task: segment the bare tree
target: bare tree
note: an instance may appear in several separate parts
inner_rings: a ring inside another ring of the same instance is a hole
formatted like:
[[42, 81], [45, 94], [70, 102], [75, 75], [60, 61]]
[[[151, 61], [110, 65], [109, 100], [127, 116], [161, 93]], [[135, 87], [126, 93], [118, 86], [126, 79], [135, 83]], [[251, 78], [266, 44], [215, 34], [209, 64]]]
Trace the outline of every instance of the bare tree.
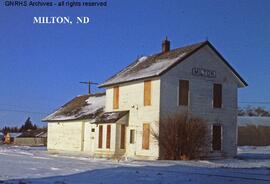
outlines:
[[151, 132], [154, 138], [158, 141], [160, 150], [160, 159], [175, 160], [182, 160], [197, 159], [201, 156], [205, 154], [205, 149], [209, 143], [209, 138], [208, 133], [207, 124], [202, 118], [196, 117], [191, 114], [185, 113], [181, 113], [179, 114], [175, 114], [162, 119], [158, 124], [158, 131], [151, 130]]
[[248, 106], [244, 108], [238, 108], [238, 116], [260, 116], [265, 117], [270, 116], [270, 114], [269, 110], [265, 109], [267, 108], [260, 107], [256, 107]]

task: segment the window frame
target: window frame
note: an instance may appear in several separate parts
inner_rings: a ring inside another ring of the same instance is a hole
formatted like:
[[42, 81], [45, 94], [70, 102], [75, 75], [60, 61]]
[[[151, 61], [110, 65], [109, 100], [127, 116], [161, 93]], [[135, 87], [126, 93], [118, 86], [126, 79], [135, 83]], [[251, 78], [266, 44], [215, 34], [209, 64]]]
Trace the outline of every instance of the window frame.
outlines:
[[144, 101], [143, 99], [144, 103], [144, 106], [151, 106], [152, 102], [152, 82], [151, 80], [148, 80], [144, 81]]
[[[223, 108], [223, 85], [220, 83], [214, 83], [212, 86], [212, 108], [215, 109], [219, 109]], [[221, 91], [215, 91], [219, 89], [217, 88], [220, 87], [219, 90]], [[217, 98], [216, 94], [216, 92], [218, 96], [219, 95]], [[216, 104], [219, 102], [221, 104]], [[218, 99], [219, 97], [220, 99], [220, 100]]]
[[130, 138], [129, 143], [131, 144], [135, 144], [135, 129], [130, 129]]
[[113, 109], [119, 109], [119, 105], [120, 93], [120, 87], [119, 86], [115, 86], [114, 88], [113, 86]]
[[[177, 104], [178, 106], [187, 107], [190, 105], [190, 81], [186, 79], [179, 79], [178, 82], [178, 93]], [[188, 86], [187, 84], [188, 87], [187, 92], [187, 104], [181, 104], [181, 100], [180, 93], [182, 88], [181, 87], [181, 81], [186, 82], [187, 82]]]

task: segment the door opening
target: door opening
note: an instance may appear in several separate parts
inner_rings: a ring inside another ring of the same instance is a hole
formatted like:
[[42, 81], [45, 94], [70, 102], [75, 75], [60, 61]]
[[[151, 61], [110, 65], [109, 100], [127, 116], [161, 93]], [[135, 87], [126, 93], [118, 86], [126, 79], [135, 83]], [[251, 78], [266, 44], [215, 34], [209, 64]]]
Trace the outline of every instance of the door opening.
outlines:
[[221, 151], [222, 137], [221, 139], [222, 133], [222, 129], [221, 125], [213, 125], [212, 130], [212, 150], [215, 151]]

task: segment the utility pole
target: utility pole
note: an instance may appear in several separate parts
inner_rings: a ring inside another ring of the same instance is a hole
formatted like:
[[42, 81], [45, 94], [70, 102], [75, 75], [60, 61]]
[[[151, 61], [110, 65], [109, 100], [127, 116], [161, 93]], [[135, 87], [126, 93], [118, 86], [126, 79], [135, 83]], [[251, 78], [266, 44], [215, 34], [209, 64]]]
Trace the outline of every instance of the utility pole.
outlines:
[[88, 94], [91, 94], [91, 86], [92, 84], [95, 85], [99, 84], [94, 82], [88, 81], [86, 82], [79, 82], [82, 84], [87, 84], [88, 86]]

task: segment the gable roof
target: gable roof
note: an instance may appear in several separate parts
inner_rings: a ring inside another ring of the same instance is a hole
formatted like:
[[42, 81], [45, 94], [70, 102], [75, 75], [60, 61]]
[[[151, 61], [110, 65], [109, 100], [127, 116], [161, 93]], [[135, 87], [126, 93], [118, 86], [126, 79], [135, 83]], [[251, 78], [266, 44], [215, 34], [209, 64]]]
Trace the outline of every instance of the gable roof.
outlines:
[[94, 119], [93, 122], [94, 123], [98, 124], [105, 123], [114, 123], [116, 122], [123, 117], [129, 113], [129, 111], [115, 111], [111, 112], [105, 112], [96, 117], [95, 121]]
[[142, 79], [159, 76], [163, 74], [172, 68], [204, 46], [207, 45], [211, 47], [214, 51], [222, 60], [229, 68], [238, 79], [242, 82], [245, 87], [247, 84], [241, 77], [233, 68], [222, 56], [214, 47], [209, 41], [205, 41], [172, 50], [168, 52], [155, 54], [151, 56], [147, 57], [145, 56], [138, 59], [122, 70], [118, 73], [114, 75], [101, 84], [99, 87], [106, 87], [122, 83], [129, 82]]
[[73, 99], [69, 102], [64, 105], [54, 112], [43, 119], [42, 121], [46, 122], [65, 121], [73, 120], [88, 119], [92, 119], [102, 112], [105, 106], [105, 93], [98, 93], [96, 94], [91, 94], [78, 96]]
[[38, 130], [33, 130], [22, 132], [18, 137], [18, 138], [33, 137], [47, 137], [47, 130], [41, 129], [36, 129]]

